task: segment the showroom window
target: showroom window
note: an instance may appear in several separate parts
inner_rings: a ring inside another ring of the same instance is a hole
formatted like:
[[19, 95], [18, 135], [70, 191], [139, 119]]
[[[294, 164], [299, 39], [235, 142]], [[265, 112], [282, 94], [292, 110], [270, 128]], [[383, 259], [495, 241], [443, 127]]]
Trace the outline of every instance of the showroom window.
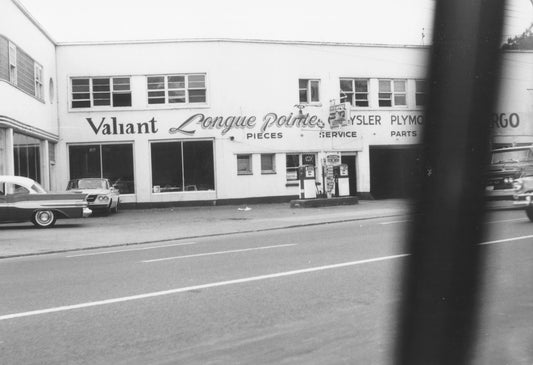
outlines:
[[119, 189], [120, 194], [131, 194], [135, 192], [134, 183], [133, 156], [133, 144], [95, 144], [91, 145], [70, 145], [69, 147], [70, 179], [85, 178], [105, 178], [109, 179], [110, 183]]
[[308, 153], [301, 153], [297, 154], [286, 154], [286, 175], [288, 181], [293, 181], [298, 180], [298, 167], [302, 165], [311, 165], [316, 166], [316, 155]]
[[416, 89], [415, 94], [415, 98], [416, 106], [425, 106], [426, 94], [426, 81], [424, 80], [415, 80], [415, 85]]
[[368, 94], [368, 80], [364, 79], [353, 79], [342, 78], [340, 81], [340, 103], [349, 102], [352, 106], [363, 107], [369, 107]]
[[261, 173], [264, 174], [274, 174], [276, 173], [275, 168], [275, 154], [261, 154]]
[[106, 106], [119, 107], [127, 107], [131, 106], [132, 96], [129, 77], [97, 77], [93, 78], [75, 78], [71, 79], [72, 85], [72, 99], [71, 108], [77, 108], [104, 107]]
[[299, 79], [299, 103], [319, 103], [319, 90], [320, 80], [316, 79]]
[[252, 165], [252, 155], [250, 154], [239, 154], [241, 155], [237, 155], [237, 174], [240, 175], [249, 175], [253, 174]]
[[379, 80], [379, 88], [378, 101], [380, 107], [403, 106], [407, 106], [406, 99], [406, 80]]
[[187, 141], [183, 142], [152, 142], [151, 147], [152, 177], [152, 191], [157, 193], [164, 192], [201, 191], [214, 190], [214, 169], [213, 146], [212, 141]]
[[40, 145], [41, 140], [28, 136], [17, 133], [13, 133], [14, 170], [15, 176], [22, 176], [30, 178], [41, 183]]
[[206, 103], [206, 83], [204, 74], [188, 74], [186, 75], [171, 75], [149, 76], [147, 78], [148, 100], [148, 104], [174, 104], [197, 103]]

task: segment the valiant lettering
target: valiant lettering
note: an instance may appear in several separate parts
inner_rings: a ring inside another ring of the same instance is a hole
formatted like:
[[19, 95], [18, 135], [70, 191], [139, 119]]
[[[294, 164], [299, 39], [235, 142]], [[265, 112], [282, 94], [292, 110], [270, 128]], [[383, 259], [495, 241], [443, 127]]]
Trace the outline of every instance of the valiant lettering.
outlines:
[[112, 117], [110, 122], [105, 120], [108, 118], [103, 117], [97, 126], [97, 124], [93, 122], [92, 118], [86, 118], [87, 121], [95, 134], [110, 135], [138, 134], [155, 134], [158, 130], [156, 127], [156, 121], [153, 117], [149, 122], [131, 123], [118, 123], [116, 117]]

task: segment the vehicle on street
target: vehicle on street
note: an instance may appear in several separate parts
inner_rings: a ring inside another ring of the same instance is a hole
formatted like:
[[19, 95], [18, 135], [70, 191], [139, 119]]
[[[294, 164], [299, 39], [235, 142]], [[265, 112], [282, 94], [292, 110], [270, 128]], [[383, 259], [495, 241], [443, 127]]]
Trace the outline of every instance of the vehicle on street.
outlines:
[[54, 226], [58, 218], [75, 218], [88, 217], [91, 213], [86, 200], [86, 194], [58, 193], [49, 193], [37, 182], [29, 178], [17, 176], [0, 176], [0, 223], [12, 223], [30, 221], [36, 226], [42, 228], [48, 228]]
[[104, 178], [81, 178], [77, 179], [73, 179], [68, 182], [67, 191], [79, 193], [87, 194], [87, 200], [89, 208], [95, 212], [101, 212], [107, 214], [112, 213], [117, 213], [119, 209], [120, 199], [120, 195], [119, 190], [112, 185], [108, 179]]
[[514, 184], [515, 180], [533, 175], [533, 145], [526, 145], [528, 146], [511, 147], [496, 149], [491, 152], [491, 160], [487, 172], [486, 186], [485, 187], [486, 197], [490, 199], [512, 199], [516, 192], [514, 188]]

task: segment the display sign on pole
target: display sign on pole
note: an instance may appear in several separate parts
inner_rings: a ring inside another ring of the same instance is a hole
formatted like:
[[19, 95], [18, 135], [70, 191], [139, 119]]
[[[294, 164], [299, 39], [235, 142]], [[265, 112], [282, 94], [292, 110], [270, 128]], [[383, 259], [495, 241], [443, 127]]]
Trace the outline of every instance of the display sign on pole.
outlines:
[[341, 103], [337, 104], [331, 103], [329, 110], [329, 114], [328, 121], [331, 128], [338, 128], [342, 126], [347, 126], [350, 118], [349, 114], [350, 110], [350, 103]]

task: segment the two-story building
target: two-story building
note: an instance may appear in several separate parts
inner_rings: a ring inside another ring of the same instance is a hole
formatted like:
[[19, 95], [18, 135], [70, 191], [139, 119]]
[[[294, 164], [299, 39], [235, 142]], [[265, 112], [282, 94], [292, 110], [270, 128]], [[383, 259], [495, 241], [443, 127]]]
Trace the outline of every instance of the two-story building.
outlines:
[[[286, 200], [298, 195], [297, 166], [304, 164], [316, 165], [316, 190], [322, 193], [326, 186], [322, 173], [327, 155], [335, 155], [348, 166], [350, 194], [374, 198], [407, 196], [415, 188], [424, 118], [423, 112], [427, 88], [425, 78], [430, 47], [360, 44], [220, 39], [75, 43], [55, 43], [16, 1], [1, 3], [11, 15], [8, 23], [0, 22], [0, 63], [1, 173], [13, 173], [33, 177], [55, 190], [64, 190], [69, 179], [81, 177], [107, 177], [120, 188], [122, 202], [143, 205], [191, 203], [195, 202], [216, 203], [241, 200]], [[533, 52], [505, 52], [500, 101], [491, 123], [494, 129], [493, 145], [509, 145], [533, 142], [532, 120]], [[340, 124], [330, 116], [332, 104], [345, 111], [345, 120]], [[17, 66], [18, 80], [11, 79], [11, 65]], [[16, 50], [17, 62], [12, 61], [13, 46]]]

